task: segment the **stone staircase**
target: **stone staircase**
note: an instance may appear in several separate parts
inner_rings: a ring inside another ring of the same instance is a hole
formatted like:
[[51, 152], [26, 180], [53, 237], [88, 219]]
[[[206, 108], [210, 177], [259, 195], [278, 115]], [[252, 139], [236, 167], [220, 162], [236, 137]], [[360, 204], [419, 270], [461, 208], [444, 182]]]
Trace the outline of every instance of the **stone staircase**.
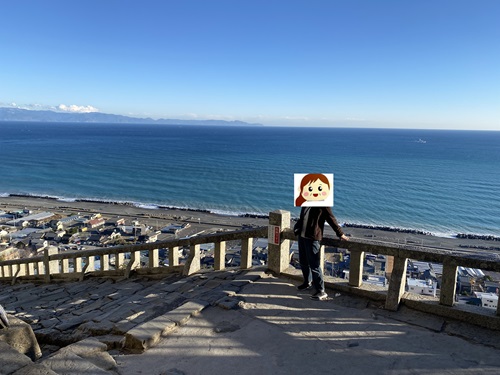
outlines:
[[207, 306], [218, 306], [225, 309], [231, 309], [238, 305], [239, 301], [236, 295], [243, 286], [261, 278], [265, 268], [248, 271], [236, 270], [202, 272], [188, 277], [184, 277], [174, 274], [159, 279], [139, 277], [121, 280], [103, 279], [91, 279], [78, 282], [54, 284], [21, 284], [1, 287], [0, 302], [11, 316], [20, 318], [31, 326], [43, 353], [41, 357], [32, 359], [0, 340], [0, 362], [8, 365], [0, 367], [0, 375], [43, 374], [118, 374], [114, 355], [142, 352], [153, 346], [162, 338], [186, 323], [191, 317], [198, 314]]

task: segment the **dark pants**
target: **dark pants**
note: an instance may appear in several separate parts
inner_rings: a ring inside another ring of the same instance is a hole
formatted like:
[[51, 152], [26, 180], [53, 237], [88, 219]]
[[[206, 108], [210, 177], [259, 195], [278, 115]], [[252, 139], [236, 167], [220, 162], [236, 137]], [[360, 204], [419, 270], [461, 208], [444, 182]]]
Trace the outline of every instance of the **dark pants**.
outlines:
[[324, 285], [323, 274], [320, 262], [320, 243], [321, 242], [299, 236], [298, 242], [299, 246], [299, 261], [305, 282], [311, 282], [312, 280], [313, 285], [317, 291], [324, 291]]

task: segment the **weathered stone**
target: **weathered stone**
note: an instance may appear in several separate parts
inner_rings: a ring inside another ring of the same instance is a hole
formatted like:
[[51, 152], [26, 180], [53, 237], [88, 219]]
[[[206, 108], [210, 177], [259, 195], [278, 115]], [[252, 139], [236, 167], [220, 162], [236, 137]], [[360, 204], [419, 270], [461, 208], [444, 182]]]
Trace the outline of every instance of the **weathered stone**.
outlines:
[[132, 329], [126, 333], [124, 347], [128, 350], [141, 352], [156, 344], [160, 340], [161, 336], [172, 330], [176, 327], [176, 323], [168, 319], [165, 314], [150, 321], [142, 324]]
[[171, 331], [177, 326], [184, 325], [192, 315], [196, 315], [208, 305], [206, 302], [197, 302], [191, 301], [169, 312], [149, 321], [139, 325], [133, 329], [126, 333], [125, 348], [132, 351], [143, 351], [154, 345], [160, 340], [161, 336]]
[[49, 328], [45, 329], [36, 330], [35, 334], [38, 340], [42, 344], [46, 344], [55, 345], [59, 347], [67, 346], [84, 338], [82, 334], [76, 331], [71, 334], [63, 333], [54, 328]]
[[60, 350], [70, 350], [75, 354], [81, 356], [89, 355], [94, 354], [100, 352], [106, 351], [107, 346], [98, 340], [94, 338], [89, 338], [82, 340], [67, 346]]
[[91, 320], [98, 323], [105, 320], [109, 317], [115, 315], [121, 308], [121, 306], [117, 306], [115, 307], [110, 309], [106, 309], [106, 311], [99, 315], [96, 316]]
[[0, 341], [0, 374], [9, 374], [13, 373], [18, 370], [33, 363], [27, 356], [14, 349], [10, 345], [3, 341]]
[[102, 374], [106, 373], [103, 369], [108, 370], [116, 368], [116, 363], [106, 351], [107, 345], [94, 338], [88, 338], [67, 346], [61, 349], [56, 353], [45, 360], [41, 362], [59, 374]]
[[191, 316], [199, 314], [202, 310], [209, 305], [204, 301], [190, 301], [163, 315], [168, 317], [168, 319], [174, 321], [178, 325], [184, 325], [188, 321]]
[[213, 291], [197, 298], [207, 302], [211, 305], [216, 305], [217, 302], [222, 299], [228, 296], [227, 295], [224, 291], [217, 290], [219, 291]]
[[175, 368], [173, 368], [161, 372], [159, 375], [186, 375], [186, 373], [182, 371]]
[[69, 350], [60, 351], [41, 362], [41, 363], [60, 375], [88, 374], [97, 375], [109, 375], [109, 373], [92, 363]]
[[137, 326], [137, 324], [125, 319], [114, 324], [113, 331], [112, 329], [111, 334], [122, 335], [133, 329], [133, 328]]
[[107, 350], [120, 349], [123, 347], [125, 339], [123, 335], [117, 335], [110, 334], [101, 336], [94, 337], [98, 340], [103, 343], [107, 345]]
[[230, 323], [231, 322], [224, 321], [220, 323], [214, 328], [214, 332], [217, 333], [221, 333], [234, 332], [240, 329], [241, 328], [239, 325]]
[[75, 316], [71, 318], [65, 319], [61, 318], [62, 322], [59, 324], [55, 326], [57, 330], [64, 331], [75, 328], [76, 327], [87, 321], [93, 320], [91, 319], [97, 315], [97, 313], [95, 312], [90, 312], [79, 316]]
[[114, 323], [111, 322], [107, 320], [106, 320], [99, 322], [89, 321], [80, 325], [77, 330], [82, 332], [83, 333], [88, 333], [94, 336], [99, 335], [105, 335], [111, 333], [114, 327]]
[[233, 309], [237, 307], [240, 301], [239, 299], [233, 297], [229, 297], [227, 296], [216, 302], [216, 305], [224, 309], [229, 310]]
[[33, 360], [40, 358], [42, 354], [34, 333], [31, 326], [14, 316], [8, 315], [10, 326], [8, 329], [0, 329], [0, 341], [5, 342], [20, 353], [24, 354]]
[[263, 272], [261, 271], [250, 271], [246, 272], [236, 276], [235, 279], [236, 280], [247, 280], [251, 282], [254, 282], [261, 279], [263, 274]]
[[115, 370], [117, 366], [116, 362], [112, 356], [108, 353], [108, 352], [104, 351], [102, 352], [94, 353], [90, 355], [82, 355], [82, 357], [95, 365], [100, 368], [106, 370]]
[[77, 282], [73, 282], [75, 283], [68, 284], [66, 285], [66, 289], [70, 294], [75, 295], [88, 290], [89, 286], [87, 283]]
[[220, 286], [221, 285], [221, 281], [219, 280], [208, 280], [203, 286], [208, 289], [214, 289]]
[[250, 281], [248, 280], [243, 279], [241, 280], [235, 280], [231, 281], [231, 285], [232, 285], [236, 286], [240, 288], [245, 286], [246, 285], [250, 283]]
[[58, 324], [60, 323], [59, 319], [53, 317], [51, 318], [46, 320], [40, 321], [39, 325], [40, 324], [43, 328], [49, 328], [53, 327]]
[[32, 364], [27, 366], [26, 366], [13, 373], [12, 375], [59, 375], [47, 367], [41, 364]]
[[164, 291], [168, 292], [172, 292], [176, 291], [187, 284], [189, 284], [187, 280], [180, 280], [178, 281], [173, 283], [165, 286], [163, 289]]

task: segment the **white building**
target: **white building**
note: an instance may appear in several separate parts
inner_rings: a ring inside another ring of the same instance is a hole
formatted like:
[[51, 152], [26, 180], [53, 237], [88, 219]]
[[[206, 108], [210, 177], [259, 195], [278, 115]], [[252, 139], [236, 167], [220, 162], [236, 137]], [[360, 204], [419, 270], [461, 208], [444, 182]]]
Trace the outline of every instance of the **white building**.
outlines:
[[481, 305], [482, 307], [496, 310], [497, 309], [499, 296], [497, 294], [493, 293], [478, 292], [474, 292], [474, 296], [480, 299], [481, 299]]
[[413, 278], [407, 278], [407, 284], [408, 292], [425, 295], [430, 295], [436, 297], [437, 287], [437, 282], [430, 279], [426, 280], [422, 280]]

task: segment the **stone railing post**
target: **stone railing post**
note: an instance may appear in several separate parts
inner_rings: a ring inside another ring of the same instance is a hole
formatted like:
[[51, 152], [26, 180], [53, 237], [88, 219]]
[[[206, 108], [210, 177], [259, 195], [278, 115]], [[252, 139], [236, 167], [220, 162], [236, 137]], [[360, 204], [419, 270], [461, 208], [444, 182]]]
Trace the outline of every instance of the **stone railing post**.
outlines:
[[447, 306], [453, 306], [455, 302], [456, 286], [458, 266], [456, 262], [449, 259], [445, 259], [443, 263], [443, 269], [441, 286], [440, 295], [440, 304]]
[[214, 254], [214, 270], [224, 270], [225, 268], [226, 245], [226, 242], [217, 242], [213, 245], [215, 245]]
[[46, 282], [50, 282], [51, 275], [54, 274], [59, 273], [59, 262], [57, 261], [50, 261], [50, 256], [58, 253], [58, 248], [54, 246], [50, 246], [44, 249], [44, 257], [43, 261], [44, 267], [44, 281]]
[[28, 268], [28, 275], [32, 276], [36, 274], [37, 274], [36, 269], [36, 263], [31, 262], [27, 264]]
[[174, 247], [169, 247], [169, 253], [168, 251], [169, 261], [169, 266], [171, 267], [180, 265], [179, 264], [179, 247], [177, 246], [172, 246]]
[[65, 258], [61, 260], [61, 273], [69, 273], [69, 258]]
[[240, 265], [241, 269], [248, 269], [252, 267], [252, 250], [253, 238], [246, 238], [241, 240], [241, 263]]
[[139, 251], [135, 251], [130, 253], [130, 262], [132, 263], [130, 267], [131, 270], [138, 268], [140, 268], [141, 263], [140, 262], [141, 256], [141, 252]]
[[183, 271], [183, 275], [187, 276], [197, 272], [200, 270], [200, 262], [201, 258], [200, 253], [200, 246], [201, 245], [197, 244], [196, 245], [192, 245], [190, 246], [190, 250], [189, 257], [186, 262]]
[[100, 270], [103, 271], [109, 271], [109, 266], [110, 254], [103, 254], [101, 257], [100, 266]]
[[351, 286], [360, 287], [362, 284], [363, 267], [364, 259], [364, 251], [351, 250], [350, 255], [349, 281], [348, 284]]
[[87, 256], [86, 261], [87, 266], [86, 268], [86, 272], [94, 272], [95, 270], [95, 256]]
[[152, 249], [151, 251], [150, 249], [148, 255], [149, 253], [148, 259], [149, 259], [148, 263], [148, 267], [150, 268], [154, 268], [159, 266], [159, 249]]
[[273, 272], [280, 274], [289, 267], [290, 259], [289, 253], [290, 251], [290, 240], [281, 240], [281, 232], [286, 229], [290, 228], [290, 212], [282, 210], [271, 211], [269, 215], [268, 250], [268, 268]]
[[406, 281], [407, 262], [407, 258], [399, 257], [395, 257], [394, 260], [389, 283], [388, 293], [385, 304], [385, 309], [392, 311], [397, 311], [402, 296], [405, 291]]
[[122, 252], [119, 252], [115, 253], [115, 270], [119, 270], [123, 268], [125, 258], [125, 254]]

